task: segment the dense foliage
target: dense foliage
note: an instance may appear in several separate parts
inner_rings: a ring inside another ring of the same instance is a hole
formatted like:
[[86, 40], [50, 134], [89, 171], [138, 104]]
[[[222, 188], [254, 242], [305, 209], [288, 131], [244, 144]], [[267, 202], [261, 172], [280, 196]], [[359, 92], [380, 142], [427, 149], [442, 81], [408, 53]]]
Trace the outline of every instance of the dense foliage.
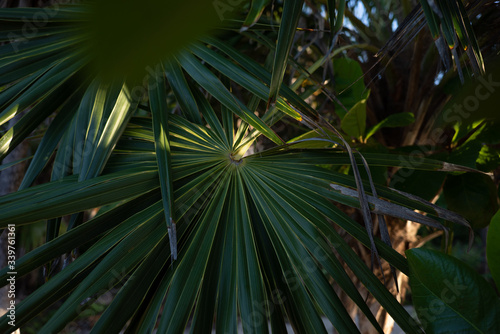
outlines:
[[[0, 124], [5, 127], [0, 142], [0, 160], [19, 146], [30, 142], [34, 151], [18, 191], [0, 198], [0, 228], [19, 231], [42, 221], [46, 230], [46, 241], [0, 271], [1, 285], [8, 285], [13, 271], [17, 277], [40, 271], [45, 280], [12, 311], [0, 318], [0, 331], [36, 328], [37, 333], [59, 333], [84, 311], [94, 309], [98, 299], [111, 290], [113, 297], [91, 330], [97, 333], [181, 333], [187, 328], [193, 333], [236, 333], [239, 325], [245, 333], [286, 333], [287, 323], [298, 333], [326, 333], [325, 320], [342, 333], [361, 332], [350, 303], [361, 312], [369, 327], [362, 332], [383, 332], [388, 329], [371, 307], [374, 301], [407, 333], [500, 332], [500, 301], [493, 284], [454, 255], [453, 245], [479, 247], [472, 234], [491, 224], [487, 249], [492, 278], [498, 283], [499, 231], [497, 176], [500, 163], [495, 105], [500, 75], [495, 69], [500, 43], [485, 39], [495, 32], [472, 29], [495, 22], [499, 4], [493, 1], [309, 1], [189, 1], [172, 2], [150, 1], [143, 4], [131, 1], [56, 3], [46, 8], [0, 8]], [[422, 249], [392, 248], [397, 229], [408, 221], [420, 223], [419, 241], [442, 237], [442, 250]], [[411, 298], [418, 317], [408, 314], [397, 291], [404, 278], [410, 278]], [[0, 166], [0, 171], [16, 167], [17, 161]]]

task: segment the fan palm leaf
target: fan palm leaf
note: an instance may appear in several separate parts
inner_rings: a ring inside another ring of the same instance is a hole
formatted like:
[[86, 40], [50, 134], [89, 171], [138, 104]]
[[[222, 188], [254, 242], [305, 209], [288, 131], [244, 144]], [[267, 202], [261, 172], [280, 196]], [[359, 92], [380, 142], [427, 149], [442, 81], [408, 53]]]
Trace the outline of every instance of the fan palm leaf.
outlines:
[[[12, 26], [11, 34], [2, 32], [0, 40], [11, 43], [1, 46], [0, 71], [5, 88], [0, 94], [0, 126], [27, 109], [26, 114], [0, 138], [0, 159], [10, 152], [48, 118], [53, 118], [34, 155], [19, 191], [1, 198], [0, 228], [47, 220], [48, 242], [19, 259], [16, 269], [21, 276], [67, 253], [78, 254], [60, 271], [18, 305], [16, 327], [22, 326], [59, 300], [63, 303], [39, 332], [51, 333], [60, 331], [97, 298], [112, 288], [119, 291], [92, 330], [97, 333], [117, 331], [179, 333], [189, 326], [192, 332], [208, 332], [214, 325], [219, 332], [235, 332], [240, 321], [245, 332], [266, 333], [270, 324], [273, 332], [284, 332], [288, 320], [297, 332], [314, 333], [326, 332], [323, 315], [341, 332], [359, 332], [333, 287], [338, 285], [365, 314], [377, 332], [383, 331], [344, 268], [343, 261], [406, 332], [422, 332], [401, 305], [340, 236], [342, 229], [379, 254], [395, 268], [408, 274], [406, 259], [335, 207], [336, 202], [363, 209], [369, 219], [369, 209], [386, 214], [381, 208], [399, 208], [400, 216], [441, 228], [439, 217], [469, 226], [461, 217], [390, 188], [331, 170], [331, 166], [351, 164], [353, 169], [366, 165], [361, 157], [355, 157], [346, 141], [337, 133], [344, 146], [332, 144], [332, 136], [322, 130], [321, 116], [282, 81], [291, 45], [290, 36], [280, 32], [274, 65], [270, 71], [221, 39], [205, 37], [145, 70], [145, 83], [120, 76], [105, 79], [90, 75], [93, 63], [80, 44], [88, 36], [77, 28], [88, 7], [79, 4], [57, 10], [33, 38], [23, 37], [23, 17], [36, 15], [35, 9], [0, 10], [0, 20]], [[285, 115], [313, 127], [318, 135], [311, 139], [330, 143], [327, 148], [315, 149], [284, 142], [271, 126]], [[437, 171], [465, 171], [462, 167], [424, 158], [413, 168]], [[400, 156], [369, 154], [364, 157], [369, 165], [398, 166]], [[245, 155], [250, 143], [260, 136], [265, 136], [276, 145], [267, 151]], [[242, 87], [254, 102], [246, 104], [226, 84], [230, 81]], [[51, 183], [32, 186], [38, 175], [52, 163]], [[276, 105], [261, 116], [254, 114], [259, 101], [270, 98]], [[301, 8], [294, 6], [292, 22], [282, 27], [294, 32]], [[62, 216], [72, 215], [67, 232], [58, 234]], [[97, 215], [84, 223], [82, 211], [101, 207]], [[0, 330], [10, 330], [7, 316], [0, 318]], [[0, 273], [3, 283], [9, 272], [5, 267]], [[252, 23], [256, 16], [258, 4], [252, 10]], [[407, 208], [422, 210], [427, 216], [413, 212]], [[178, 104], [180, 112], [171, 112]]]

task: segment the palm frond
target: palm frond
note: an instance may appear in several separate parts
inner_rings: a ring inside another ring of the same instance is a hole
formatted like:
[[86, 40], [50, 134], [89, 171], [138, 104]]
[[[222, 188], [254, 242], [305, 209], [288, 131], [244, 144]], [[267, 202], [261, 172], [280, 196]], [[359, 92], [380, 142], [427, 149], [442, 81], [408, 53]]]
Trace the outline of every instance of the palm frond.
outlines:
[[[213, 327], [222, 332], [235, 332], [240, 321], [245, 332], [267, 333], [269, 322], [273, 332], [284, 332], [287, 320], [296, 332], [315, 333], [327, 332], [321, 317], [325, 316], [339, 332], [360, 332], [335, 290], [338, 286], [366, 316], [376, 332], [383, 331], [348, 273], [352, 272], [407, 333], [422, 332], [403, 307], [342, 238], [344, 231], [407, 275], [409, 263], [391, 247], [385, 235], [381, 239], [373, 235], [371, 213], [391, 214], [442, 229], [440, 218], [470, 227], [461, 217], [415, 197], [363, 178], [359, 169], [375, 166], [399, 166], [401, 155], [373, 154], [360, 155], [305, 99], [324, 86], [314, 81], [314, 88], [301, 94], [282, 83], [302, 5], [302, 1], [286, 3], [276, 46], [269, 47], [275, 58], [271, 71], [232, 45], [230, 41], [212, 37], [201, 38], [168, 57], [156, 57], [157, 65], [142, 71], [146, 83], [126, 77], [94, 76], [96, 60], [87, 54], [89, 34], [82, 31], [89, 8], [82, 4], [59, 9], [36, 36], [10, 38], [7, 32], [0, 28], [0, 39], [11, 42], [0, 47], [0, 86], [0, 126], [22, 112], [26, 114], [0, 138], [0, 159], [7, 155], [47, 119], [51, 119], [18, 192], [0, 198], [0, 226], [32, 224], [41, 220], [47, 221], [47, 243], [18, 259], [16, 270], [21, 276], [64, 255], [67, 265], [16, 307], [16, 327], [21, 327], [56, 302], [63, 302], [39, 332], [56, 333], [111, 287], [118, 292], [93, 329], [97, 332], [143, 332], [180, 333], [189, 325], [193, 333], [210, 331]], [[286, 117], [313, 131], [286, 144], [272, 126]], [[14, 34], [22, 34], [24, 16], [32, 17], [37, 11], [30, 9], [0, 10], [0, 21], [11, 27]], [[422, 158], [412, 168], [430, 171], [472, 171], [464, 167]], [[257, 35], [250, 26], [262, 11], [265, 1], [253, 1], [247, 17], [245, 37]], [[339, 203], [363, 210], [367, 230], [333, 204]], [[274, 144], [267, 150], [250, 154], [247, 148], [262, 135]], [[45, 168], [51, 168], [51, 181], [40, 185], [32, 185]], [[276, 103], [276, 107], [257, 114], [260, 101]], [[334, 166], [351, 165], [354, 177], [335, 170]], [[456, 22], [462, 39], [472, 38], [466, 26]], [[59, 235], [63, 216], [71, 215], [67, 231]], [[83, 211], [100, 207], [97, 214], [84, 222]], [[6, 316], [0, 318], [0, 331], [12, 330]], [[0, 271], [1, 282], [7, 283], [8, 267]], [[315, 70], [328, 60], [327, 56], [309, 69]], [[304, 68], [299, 83], [312, 75]], [[334, 20], [337, 28], [342, 24], [341, 14]], [[76, 259], [65, 255], [78, 249]], [[260, 44], [270, 46], [266, 36]], [[462, 7], [454, 8], [455, 19]], [[316, 150], [313, 143], [324, 145]], [[232, 91], [236, 84], [242, 91]]]

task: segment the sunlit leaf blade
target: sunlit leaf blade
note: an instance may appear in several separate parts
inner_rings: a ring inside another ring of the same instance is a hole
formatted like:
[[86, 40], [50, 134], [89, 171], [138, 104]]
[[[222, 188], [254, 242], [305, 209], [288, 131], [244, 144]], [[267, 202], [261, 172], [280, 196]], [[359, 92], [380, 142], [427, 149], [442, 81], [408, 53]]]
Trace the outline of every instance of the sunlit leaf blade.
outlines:
[[[104, 95], [101, 99], [95, 98], [94, 106], [96, 113], [93, 112], [90, 116], [86, 137], [84, 152], [89, 152], [88, 154], [84, 154], [82, 158], [82, 165], [79, 176], [79, 180], [85, 180], [99, 175], [103, 169], [115, 145], [126, 126], [128, 121], [137, 107], [137, 100], [133, 97], [130, 88], [123, 82], [119, 95], [109, 104], [104, 101]], [[109, 117], [102, 117], [108, 113]], [[109, 105], [111, 108], [106, 110]]]
[[[46, 67], [48, 68], [41, 69], [13, 85], [5, 89], [0, 96], [0, 109], [3, 110], [0, 114], [0, 124], [3, 124], [13, 117], [14, 117], [20, 106], [19, 104], [15, 104], [11, 106], [10, 110], [5, 108], [11, 103], [19, 98], [22, 93], [29, 89], [29, 87], [45, 73], [50, 67]], [[29, 102], [25, 103], [29, 105]]]
[[[24, 94], [10, 104], [2, 114], [2, 121], [6, 122], [17, 114], [23, 111], [31, 104], [40, 99], [40, 93], [45, 92], [41, 95], [45, 98], [35, 105], [10, 129], [0, 139], [0, 159], [10, 152], [28, 135], [37, 127], [39, 123], [60, 107], [73, 92], [72, 84], [61, 85], [66, 81], [79, 69], [82, 64], [77, 61], [73, 63], [69, 60], [58, 65], [45, 75], [50, 77], [40, 85], [34, 86], [35, 88]], [[50, 78], [51, 71], [57, 72], [57, 74]]]
[[65, 103], [66, 99], [71, 93], [71, 89], [68, 87], [60, 87], [32, 108], [3, 135], [0, 139], [0, 159], [2, 159], [16, 147], [46, 118], [54, 111], [53, 106], [59, 106]]
[[[42, 97], [49, 96], [52, 92], [60, 87], [64, 84], [68, 85], [67, 81], [82, 67], [84, 61], [70, 57], [70, 58], [55, 62], [43, 70], [40, 70], [35, 73], [28, 79], [23, 80], [19, 84], [23, 83], [25, 86], [20, 86], [19, 88], [27, 89], [8, 105], [0, 115], [0, 124], [4, 124], [18, 113], [24, 110], [37, 101]], [[36, 79], [36, 85], [29, 86]], [[9, 94], [9, 98], [13, 97]]]
[[342, 130], [350, 136], [356, 138], [360, 138], [364, 135], [366, 127], [366, 100], [361, 100], [352, 107], [342, 120], [341, 125]]
[[183, 67], [190, 75], [197, 82], [225, 106], [259, 131], [274, 142], [278, 144], [282, 143], [282, 141], [265, 123], [251, 112], [246, 106], [227, 90], [217, 77], [205, 67], [192, 55], [186, 52], [184, 52], [178, 59]]

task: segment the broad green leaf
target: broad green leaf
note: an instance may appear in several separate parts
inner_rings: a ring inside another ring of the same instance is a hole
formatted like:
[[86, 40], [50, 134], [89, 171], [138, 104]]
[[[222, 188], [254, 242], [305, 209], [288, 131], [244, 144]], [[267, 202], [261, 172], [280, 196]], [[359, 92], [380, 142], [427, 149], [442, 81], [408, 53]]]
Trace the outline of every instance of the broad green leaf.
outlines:
[[496, 169], [500, 164], [500, 150], [497, 148], [491, 146], [483, 145], [476, 161], [477, 168], [485, 172], [490, 172]]
[[448, 175], [447, 179], [444, 185], [444, 195], [449, 209], [458, 213], [465, 217], [471, 224], [475, 228], [483, 228], [487, 226], [495, 213], [498, 209], [498, 197], [496, 191], [496, 186], [488, 175], [472, 173], [466, 173], [459, 175]]
[[350, 136], [359, 139], [364, 135], [366, 127], [366, 100], [361, 100], [352, 107], [349, 111], [343, 118], [341, 122], [341, 126], [342, 130]]
[[481, 152], [482, 145], [479, 141], [475, 140], [470, 140], [461, 145], [450, 154], [448, 161], [457, 164], [473, 168], [476, 168], [476, 161], [478, 158], [480, 150]]
[[489, 283], [471, 268], [454, 257], [435, 251], [423, 249], [410, 249], [406, 253], [410, 267], [410, 284], [412, 291], [412, 299], [421, 324], [427, 333], [495, 333], [500, 331], [500, 300]]
[[403, 127], [413, 123], [415, 119], [413, 114], [408, 112], [404, 112], [391, 115], [381, 121], [368, 130], [364, 140], [367, 140], [374, 134], [381, 129], [385, 127]]
[[488, 266], [495, 282], [498, 288], [500, 286], [500, 210], [492, 217], [488, 230], [486, 245], [486, 251]]
[[[446, 173], [440, 173], [428, 171], [407, 169], [408, 168], [401, 168], [391, 177], [390, 187], [413, 194], [429, 201], [433, 199], [442, 187], [447, 176]], [[425, 179], [425, 183], [421, 181]]]
[[363, 79], [363, 72], [358, 62], [348, 58], [335, 58], [333, 61], [335, 89], [337, 94], [336, 95], [341, 104], [335, 103], [335, 112], [342, 120], [346, 113], [358, 102], [367, 98], [367, 91]]

